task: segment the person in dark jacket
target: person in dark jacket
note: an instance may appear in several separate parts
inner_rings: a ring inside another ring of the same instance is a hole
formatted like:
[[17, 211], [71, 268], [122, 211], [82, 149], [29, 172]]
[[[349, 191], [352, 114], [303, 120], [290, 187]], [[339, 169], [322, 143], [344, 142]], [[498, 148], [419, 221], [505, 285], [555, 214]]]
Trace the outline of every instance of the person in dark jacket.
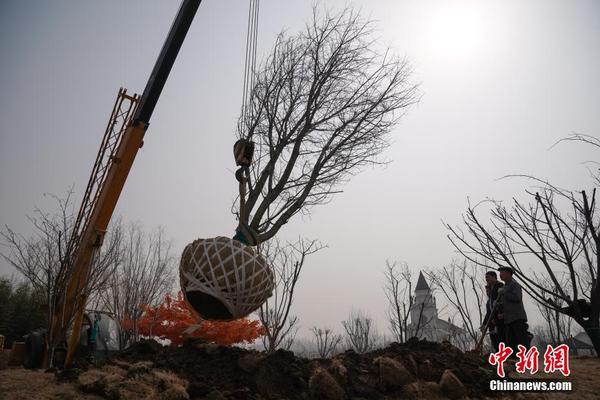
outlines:
[[498, 281], [496, 271], [489, 271], [485, 273], [486, 284], [486, 291], [488, 298], [486, 304], [486, 312], [481, 329], [483, 332], [485, 329], [485, 325], [489, 323], [488, 328], [491, 342], [495, 350], [498, 351], [499, 343], [505, 341], [504, 332], [504, 325], [503, 320], [498, 319], [498, 315], [500, 312], [500, 304], [497, 303], [498, 297], [498, 290], [504, 286], [504, 284]]
[[509, 267], [502, 267], [497, 270], [500, 272], [500, 278], [504, 283], [504, 287], [498, 290], [502, 307], [502, 312], [498, 314], [498, 319], [503, 320], [505, 331], [505, 341], [507, 345], [513, 349], [513, 357], [518, 350], [518, 344], [528, 347], [528, 333], [527, 316], [524, 308], [522, 296], [522, 288], [513, 278], [514, 270]]

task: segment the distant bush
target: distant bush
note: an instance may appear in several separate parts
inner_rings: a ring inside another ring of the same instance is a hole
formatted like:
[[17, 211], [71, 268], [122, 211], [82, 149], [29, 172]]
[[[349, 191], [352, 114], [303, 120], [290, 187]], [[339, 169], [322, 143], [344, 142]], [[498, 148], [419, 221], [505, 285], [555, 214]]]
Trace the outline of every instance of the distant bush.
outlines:
[[13, 279], [5, 277], [0, 277], [0, 334], [5, 335], [5, 348], [11, 348], [13, 341], [21, 341], [23, 336], [34, 329], [45, 328], [47, 324], [46, 314], [44, 310], [45, 300], [42, 292], [35, 290], [27, 283], [21, 282], [17, 282]]

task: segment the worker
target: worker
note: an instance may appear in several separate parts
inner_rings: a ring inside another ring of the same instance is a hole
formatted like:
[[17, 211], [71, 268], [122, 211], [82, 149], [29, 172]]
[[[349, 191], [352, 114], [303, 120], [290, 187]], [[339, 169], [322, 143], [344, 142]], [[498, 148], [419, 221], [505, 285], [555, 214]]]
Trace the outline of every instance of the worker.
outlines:
[[96, 313], [94, 316], [94, 321], [91, 327], [88, 328], [88, 348], [90, 357], [93, 359], [93, 355], [96, 348], [96, 342], [98, 334], [99, 328], [99, 322], [101, 318], [100, 314]]
[[485, 329], [486, 325], [488, 326], [490, 338], [493, 348], [498, 352], [499, 343], [505, 341], [504, 324], [503, 320], [497, 318], [500, 311], [500, 305], [498, 302], [498, 290], [504, 286], [504, 284], [498, 281], [496, 271], [489, 271], [485, 273], [486, 287], [486, 293], [488, 298], [486, 304], [486, 312], [481, 329], [482, 333]]
[[504, 287], [498, 289], [502, 310], [498, 315], [498, 319], [503, 321], [505, 334], [504, 343], [513, 350], [512, 356], [515, 356], [518, 351], [518, 345], [529, 346], [529, 338], [527, 320], [527, 315], [524, 308], [522, 294], [522, 289], [518, 282], [513, 278], [514, 270], [509, 267], [500, 267], [498, 270], [500, 274], [500, 278], [504, 283]]

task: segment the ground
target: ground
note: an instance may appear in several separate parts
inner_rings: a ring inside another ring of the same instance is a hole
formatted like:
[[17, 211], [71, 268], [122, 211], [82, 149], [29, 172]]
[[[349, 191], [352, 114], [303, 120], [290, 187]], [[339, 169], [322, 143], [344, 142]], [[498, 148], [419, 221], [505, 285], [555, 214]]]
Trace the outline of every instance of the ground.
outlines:
[[524, 377], [528, 379], [533, 378], [537, 379], [554, 378], [563, 381], [570, 381], [573, 385], [573, 391], [570, 393], [558, 393], [541, 395], [535, 394], [529, 394], [526, 398], [537, 399], [560, 400], [565, 399], [590, 400], [599, 398], [600, 388], [600, 358], [594, 357], [574, 357], [570, 359], [571, 370], [571, 374], [568, 378], [564, 378], [560, 373], [550, 374], [539, 372], [533, 376], [529, 375]]
[[[417, 398], [458, 398], [462, 396], [472, 399], [492, 396], [486, 390], [489, 380], [495, 376], [483, 357], [472, 354], [465, 354], [448, 345], [423, 341], [415, 341], [404, 344], [397, 344], [365, 354], [359, 354], [349, 351], [330, 359], [311, 360], [295, 357], [293, 353], [282, 351], [269, 355], [259, 352], [198, 342], [188, 343], [180, 348], [163, 348], [155, 342], [149, 341], [136, 346], [118, 357], [89, 369], [57, 379], [56, 374], [15, 368], [0, 370], [0, 400], [33, 399], [150, 399], [164, 400], [209, 399], [215, 400], [254, 399], [332, 399], [363, 400], [372, 399], [387, 400]], [[593, 357], [571, 358], [572, 375], [567, 379], [573, 382], [573, 392], [569, 394], [526, 394], [495, 396], [502, 399], [596, 399], [600, 390], [600, 359]], [[543, 374], [538, 373], [534, 378], [543, 378]]]
[[21, 368], [11, 368], [0, 370], [0, 400], [17, 400], [76, 399], [102, 399], [102, 397], [81, 393], [76, 386], [70, 383], [58, 383], [53, 374], [40, 371], [34, 371]]

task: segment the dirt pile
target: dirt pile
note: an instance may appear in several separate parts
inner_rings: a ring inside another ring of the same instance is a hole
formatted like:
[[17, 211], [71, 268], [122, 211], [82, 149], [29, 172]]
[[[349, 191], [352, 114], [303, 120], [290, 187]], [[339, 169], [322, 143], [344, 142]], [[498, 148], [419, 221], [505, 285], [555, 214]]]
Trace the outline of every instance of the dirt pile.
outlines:
[[189, 398], [186, 388], [187, 382], [172, 373], [153, 368], [152, 362], [140, 362], [133, 364], [116, 362], [112, 365], [106, 365], [99, 368], [90, 369], [80, 374], [77, 380], [77, 388], [84, 393], [99, 395], [106, 398], [124, 400], [146, 399], [151, 400], [185, 400]]
[[[144, 341], [125, 351], [99, 369], [89, 370], [78, 378], [82, 389], [112, 398], [130, 398], [127, 391], [146, 390], [145, 386], [160, 387], [152, 392], [144, 392], [146, 396], [155, 398], [232, 400], [237, 399], [341, 399], [452, 398], [490, 396], [487, 387], [494, 373], [481, 356], [463, 353], [449, 344], [413, 340], [403, 344], [394, 343], [386, 348], [363, 354], [347, 351], [330, 359], [305, 359], [283, 350], [269, 354], [232, 347], [225, 347], [199, 341], [188, 341], [180, 348], [164, 347], [153, 341]], [[156, 378], [156, 371], [160, 371], [159, 375], [173, 372], [179, 380]], [[133, 382], [140, 387], [132, 388], [133, 383], [117, 385], [124, 380]], [[99, 370], [102, 378], [96, 377]]]

